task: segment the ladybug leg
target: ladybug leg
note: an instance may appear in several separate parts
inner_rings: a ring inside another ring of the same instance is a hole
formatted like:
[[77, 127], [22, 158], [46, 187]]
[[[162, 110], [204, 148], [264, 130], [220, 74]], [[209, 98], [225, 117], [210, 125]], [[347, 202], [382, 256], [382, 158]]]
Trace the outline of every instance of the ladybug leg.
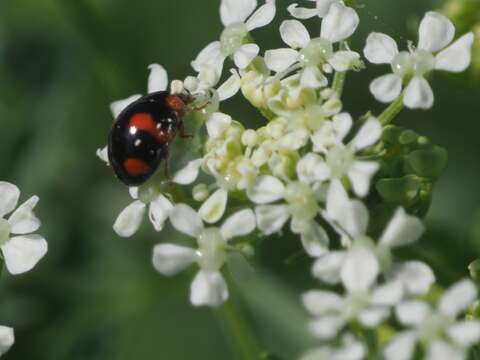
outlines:
[[180, 121], [178, 126], [179, 126], [180, 137], [184, 139], [189, 138], [193, 138], [193, 135], [185, 133], [185, 129], [184, 122], [182, 121]]

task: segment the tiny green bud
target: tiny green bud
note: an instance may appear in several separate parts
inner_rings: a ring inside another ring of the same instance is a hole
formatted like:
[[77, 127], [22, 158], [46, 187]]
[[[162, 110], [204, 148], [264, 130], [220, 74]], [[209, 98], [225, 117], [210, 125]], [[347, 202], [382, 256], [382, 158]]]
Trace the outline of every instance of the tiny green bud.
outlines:
[[192, 195], [194, 199], [195, 200], [200, 202], [206, 200], [209, 195], [209, 191], [207, 185], [205, 184], [199, 184], [195, 186], [194, 187], [192, 191]]
[[470, 276], [475, 282], [480, 283], [480, 259], [477, 259], [470, 264], [468, 268], [470, 273]]

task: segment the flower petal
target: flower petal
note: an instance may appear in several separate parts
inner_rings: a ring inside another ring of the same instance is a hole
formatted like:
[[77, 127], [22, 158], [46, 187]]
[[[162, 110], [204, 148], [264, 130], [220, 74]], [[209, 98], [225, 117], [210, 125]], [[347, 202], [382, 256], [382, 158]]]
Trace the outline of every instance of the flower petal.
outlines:
[[377, 101], [384, 103], [390, 103], [400, 96], [402, 89], [402, 79], [398, 76], [394, 74], [388, 74], [377, 78], [372, 81], [369, 87], [370, 91]]
[[296, 20], [286, 20], [281, 23], [280, 29], [280, 33], [283, 41], [293, 49], [297, 49], [306, 47], [311, 39], [307, 29], [300, 21]]
[[327, 214], [330, 219], [338, 221], [338, 219], [342, 217], [343, 207], [347, 204], [349, 200], [348, 195], [343, 185], [338, 179], [332, 180], [327, 194], [326, 209]]
[[280, 231], [288, 220], [290, 216], [287, 205], [267, 205], [263, 206], [256, 206], [255, 213], [257, 221], [257, 226], [259, 230], [266, 235], [270, 235]]
[[361, 324], [367, 328], [371, 329], [376, 327], [390, 316], [390, 312], [387, 308], [373, 308], [362, 311], [359, 315], [359, 320]]
[[353, 69], [360, 60], [360, 55], [353, 51], [338, 51], [334, 53], [333, 57], [329, 59], [329, 64], [333, 67], [335, 71], [340, 72], [344, 72]]
[[405, 106], [411, 109], [422, 109], [426, 110], [432, 108], [434, 101], [434, 95], [432, 90], [428, 82], [424, 78], [420, 77], [414, 77], [410, 82], [405, 91], [404, 100]]
[[105, 147], [97, 149], [96, 153], [97, 157], [103, 161], [108, 165], [109, 165], [108, 148], [108, 146], [105, 146]]
[[315, 277], [328, 284], [337, 284], [340, 280], [340, 271], [345, 261], [346, 257], [346, 252], [342, 251], [332, 251], [318, 258], [315, 262], [312, 269], [312, 273]]
[[355, 10], [340, 3], [335, 3], [330, 6], [328, 14], [323, 20], [321, 28], [321, 37], [333, 43], [339, 42], [347, 39], [354, 33], [359, 23], [359, 18]]
[[314, 257], [318, 257], [328, 252], [329, 248], [329, 239], [328, 235], [322, 226], [313, 221], [310, 225], [307, 231], [306, 231], [301, 234], [301, 241], [304, 248], [308, 255]]
[[20, 206], [13, 212], [8, 221], [11, 227], [11, 233], [20, 235], [25, 234], [31, 233], [35, 231], [40, 227], [41, 223], [39, 219], [35, 215], [33, 212], [34, 207], [35, 207], [39, 200], [38, 196], [33, 196], [28, 200]]
[[338, 316], [332, 315], [328, 315], [319, 318], [310, 323], [310, 330], [313, 335], [323, 340], [328, 340], [336, 337], [341, 328], [343, 328], [345, 324], [345, 320]]
[[168, 75], [164, 67], [158, 64], [152, 64], [148, 67], [150, 70], [150, 74], [148, 80], [148, 94], [152, 93], [167, 90], [168, 86]]
[[289, 5], [287, 9], [291, 16], [298, 19], [308, 19], [314, 17], [318, 15], [318, 12], [316, 8], [307, 8], [299, 7], [297, 3], [296, 3]]
[[298, 53], [296, 50], [288, 48], [269, 50], [265, 52], [265, 62], [268, 68], [276, 72], [282, 72], [286, 70], [298, 60]]
[[247, 195], [250, 200], [257, 204], [267, 204], [278, 200], [283, 198], [285, 193], [285, 186], [282, 181], [275, 177], [266, 175], [266, 176], [258, 176], [247, 190]]
[[30, 270], [44, 257], [48, 250], [48, 245], [45, 239], [38, 235], [24, 235], [20, 236], [17, 236], [10, 239], [4, 244], [1, 247], [3, 254], [6, 267], [9, 272], [13, 275], [21, 274]]
[[227, 285], [221, 274], [218, 272], [211, 272], [199, 271], [191, 284], [190, 299], [193, 306], [202, 306], [217, 307], [223, 304], [228, 299], [229, 295]]
[[341, 276], [342, 282], [348, 291], [352, 292], [359, 291], [366, 291], [373, 285], [379, 273], [379, 266], [377, 258], [368, 248], [357, 246], [349, 250], [346, 257], [345, 262], [341, 270]]
[[328, 80], [323, 73], [319, 70], [318, 66], [308, 66], [301, 72], [300, 82], [303, 87], [317, 89], [328, 85]]
[[196, 255], [195, 250], [190, 248], [173, 244], [159, 244], [154, 247], [152, 260], [154, 268], [163, 275], [172, 276], [183, 270], [189, 266], [195, 261]]
[[14, 210], [17, 205], [20, 195], [20, 191], [16, 185], [6, 182], [0, 182], [0, 218], [4, 217], [7, 214]]
[[256, 44], [246, 44], [244, 45], [243, 45], [235, 52], [234, 57], [234, 61], [236, 66], [240, 69], [245, 69], [253, 60], [259, 53], [260, 49], [258, 45]]
[[14, 335], [14, 331], [12, 328], [4, 326], [0, 326], [0, 356], [6, 353], [11, 347], [14, 343], [15, 340]]
[[227, 240], [235, 237], [244, 236], [249, 234], [255, 230], [256, 226], [256, 220], [254, 212], [250, 209], [244, 209], [233, 214], [225, 221], [221, 227], [221, 233], [223, 238]]
[[241, 79], [237, 71], [232, 69], [231, 71], [232, 75], [217, 89], [220, 101], [223, 101], [228, 99], [234, 96], [239, 90], [241, 86]]
[[139, 94], [137, 94], [129, 97], [125, 99], [116, 101], [110, 104], [110, 108], [114, 118], [116, 119], [125, 108], [126, 108], [134, 102], [138, 100], [143, 96]]
[[220, 41], [216, 41], [209, 44], [203, 49], [200, 52], [194, 61], [192, 61], [191, 65], [194, 70], [200, 73], [203, 69], [209, 68], [214, 69], [218, 76], [221, 74], [225, 58], [221, 52], [221, 45]]
[[471, 62], [471, 49], [473, 44], [474, 38], [474, 33], [468, 33], [460, 38], [447, 48], [441, 51], [436, 57], [435, 69], [439, 70], [443, 70], [453, 72], [461, 72], [467, 69]]
[[450, 287], [442, 297], [439, 303], [438, 307], [439, 311], [446, 315], [450, 316], [455, 317], [465, 310], [468, 306], [474, 302], [477, 296], [477, 290], [475, 286], [472, 281], [466, 279], [461, 281], [460, 281]]
[[201, 219], [197, 212], [189, 206], [184, 204], [177, 204], [173, 208], [169, 218], [172, 225], [175, 229], [183, 233], [195, 238], [200, 234], [204, 227]]
[[353, 139], [350, 144], [356, 151], [362, 150], [368, 147], [373, 145], [378, 142], [381, 136], [382, 132], [382, 127], [379, 121], [375, 117], [370, 117], [362, 126], [356, 135]]
[[415, 348], [416, 342], [416, 337], [414, 331], [405, 331], [397, 334], [393, 338], [388, 344], [385, 348], [384, 355], [386, 360], [411, 360]]
[[207, 223], [212, 224], [220, 220], [222, 217], [225, 211], [228, 199], [228, 191], [222, 189], [218, 189], [203, 203], [198, 212], [201, 218]]
[[137, 200], [132, 203], [128, 206], [120, 213], [115, 222], [113, 226], [114, 231], [121, 237], [129, 237], [135, 234], [138, 230], [142, 222], [146, 210], [146, 206], [142, 201]]
[[220, 136], [226, 128], [227, 129], [230, 125], [233, 119], [229, 115], [219, 112], [214, 112], [209, 118], [206, 123], [207, 131], [210, 138], [216, 138]]
[[387, 283], [380, 286], [373, 290], [372, 295], [371, 301], [373, 305], [380, 306], [393, 306], [397, 304], [401, 301], [404, 294], [404, 290], [403, 285], [400, 281], [391, 281]]
[[371, 179], [379, 169], [379, 164], [374, 161], [356, 161], [352, 164], [348, 173], [348, 177], [353, 187], [355, 194], [361, 197], [365, 197], [369, 192]]
[[331, 5], [335, 3], [339, 3], [341, 1], [339, 0], [316, 0], [317, 6], [317, 10], [318, 16], [322, 18], [328, 15]]
[[374, 64], [390, 64], [394, 58], [399, 52], [397, 44], [394, 39], [387, 35], [386, 34], [373, 32], [368, 36], [365, 48], [364, 49], [364, 55], [368, 61]]
[[421, 301], [411, 300], [402, 303], [396, 306], [396, 315], [398, 320], [402, 325], [407, 326], [411, 326], [415, 327], [423, 323], [427, 317], [431, 314], [432, 311], [429, 305]]
[[306, 309], [313, 315], [317, 316], [324, 315], [330, 312], [336, 312], [341, 310], [344, 305], [343, 298], [334, 292], [328, 291], [312, 290], [308, 291], [302, 295], [302, 301]]
[[361, 236], [365, 236], [369, 220], [369, 215], [368, 210], [362, 202], [358, 200], [353, 200], [346, 203], [341, 210], [340, 216], [337, 220], [344, 230], [349, 234], [351, 238], [355, 238]]
[[416, 217], [408, 215], [403, 208], [398, 208], [386, 228], [380, 239], [380, 244], [391, 248], [398, 247], [410, 244], [418, 240], [424, 232], [425, 228], [422, 222]]
[[453, 346], [443, 341], [439, 340], [434, 340], [427, 352], [425, 359], [428, 360], [465, 360], [465, 356], [464, 351]]
[[445, 16], [436, 12], [427, 12], [421, 22], [419, 30], [419, 39], [418, 48], [430, 52], [436, 52], [442, 49], [452, 42], [455, 34], [455, 28], [451, 21]]
[[257, 28], [263, 27], [271, 23], [275, 17], [276, 11], [275, 0], [267, 0], [265, 4], [258, 8], [247, 21], [246, 24], [248, 31], [251, 31]]
[[257, 0], [244, 0], [240, 1], [236, 0], [222, 0], [220, 7], [221, 20], [224, 26], [226, 27], [235, 23], [244, 23], [247, 18], [253, 13], [257, 6]]
[[479, 342], [480, 340], [480, 321], [476, 320], [463, 320], [455, 324], [448, 329], [448, 335], [454, 340], [456, 344], [464, 348], [467, 348]]
[[199, 159], [191, 160], [184, 168], [179, 170], [175, 173], [173, 177], [172, 182], [177, 184], [186, 185], [193, 183], [197, 178], [199, 174], [199, 169], [203, 162], [202, 158]]
[[430, 289], [431, 285], [435, 282], [435, 276], [433, 272], [429, 266], [421, 262], [417, 261], [408, 261], [403, 263], [395, 270], [394, 274], [394, 278], [402, 283], [408, 293], [412, 295], [426, 295]]
[[173, 208], [172, 204], [164, 195], [160, 195], [154, 199], [150, 204], [149, 209], [149, 218], [156, 231], [160, 231], [164, 228], [164, 224]]

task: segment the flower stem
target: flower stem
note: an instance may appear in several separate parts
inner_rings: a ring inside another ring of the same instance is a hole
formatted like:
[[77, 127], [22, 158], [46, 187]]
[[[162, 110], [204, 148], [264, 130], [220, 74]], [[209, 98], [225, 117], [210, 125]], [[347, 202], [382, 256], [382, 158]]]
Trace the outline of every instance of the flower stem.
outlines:
[[386, 125], [392, 122], [393, 119], [402, 111], [404, 107], [403, 100], [404, 97], [402, 93], [390, 106], [386, 108], [383, 112], [378, 118], [378, 119], [382, 125]]
[[342, 96], [343, 91], [346, 79], [346, 75], [347, 73], [346, 71], [344, 72], [336, 72], [333, 81], [332, 88], [337, 94], [339, 98]]
[[240, 309], [232, 295], [230, 298], [217, 312], [217, 316], [220, 321], [223, 330], [230, 343], [234, 346], [236, 358], [239, 360], [244, 360], [259, 359], [261, 356], [261, 352], [258, 346], [258, 343], [252, 334], [252, 332], [249, 327], [244, 316], [240, 313]]

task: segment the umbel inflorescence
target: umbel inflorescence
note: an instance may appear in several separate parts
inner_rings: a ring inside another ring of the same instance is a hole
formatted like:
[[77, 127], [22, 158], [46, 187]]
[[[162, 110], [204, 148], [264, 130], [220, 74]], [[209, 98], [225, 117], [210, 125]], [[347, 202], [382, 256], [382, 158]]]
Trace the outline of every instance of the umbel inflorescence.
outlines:
[[[255, 29], [269, 25], [277, 14], [275, 0], [269, 0], [257, 7], [257, 0], [221, 0], [220, 13], [224, 29], [219, 38], [206, 46], [191, 64], [197, 75], [168, 83], [166, 70], [158, 64], [150, 65], [148, 93], [168, 90], [173, 95], [192, 96], [191, 115], [184, 123], [193, 138], [175, 140], [172, 145], [172, 178], [166, 181], [161, 170], [141, 187], [129, 189], [133, 201], [119, 214], [113, 229], [122, 237], [134, 236], [146, 216], [156, 231], [162, 231], [167, 223], [192, 239], [190, 247], [162, 242], [153, 248], [153, 265], [162, 275], [171, 276], [191, 266], [199, 268], [190, 288], [190, 301], [195, 306], [220, 307], [229, 297], [228, 285], [221, 272], [232, 253], [251, 256], [254, 238], [290, 231], [313, 260], [312, 275], [319, 280], [319, 290], [311, 290], [302, 295], [304, 305], [312, 315], [311, 332], [318, 340], [318, 347], [303, 355], [303, 359], [362, 359], [371, 356], [373, 351], [387, 359], [464, 359], [480, 338], [480, 321], [461, 317], [477, 296], [477, 289], [470, 280], [460, 280], [433, 303], [426, 300], [436, 276], [427, 264], [416, 260], [400, 261], [395, 256], [396, 249], [417, 242], [425, 231], [421, 219], [430, 204], [433, 185], [446, 164], [446, 152], [426, 138], [391, 123], [403, 107], [426, 110], [434, 105], [434, 94], [428, 82], [433, 71], [462, 72], [470, 65], [473, 33], [457, 36], [452, 21], [437, 12], [428, 12], [421, 21], [416, 45], [411, 41], [400, 49], [395, 40], [386, 34], [374, 32], [368, 36], [363, 51], [353, 51], [348, 42], [361, 21], [355, 9], [338, 0], [319, 0], [311, 8], [292, 3], [287, 9], [293, 18], [281, 23], [279, 33], [285, 48], [262, 50], [254, 40]], [[370, 112], [356, 119], [343, 107], [342, 92], [348, 71], [362, 71], [369, 64], [384, 64], [386, 74], [370, 82], [370, 92], [379, 102], [391, 104], [377, 117]], [[264, 126], [253, 129], [221, 111], [221, 102], [240, 94], [263, 115]], [[111, 105], [114, 118], [141, 96], [132, 96]], [[365, 334], [377, 336], [380, 328], [388, 329], [388, 339], [371, 348]], [[300, 20], [319, 17], [320, 33], [310, 33]], [[228, 79], [220, 85], [226, 62], [233, 60]], [[107, 162], [107, 151], [103, 148], [97, 154]]]

